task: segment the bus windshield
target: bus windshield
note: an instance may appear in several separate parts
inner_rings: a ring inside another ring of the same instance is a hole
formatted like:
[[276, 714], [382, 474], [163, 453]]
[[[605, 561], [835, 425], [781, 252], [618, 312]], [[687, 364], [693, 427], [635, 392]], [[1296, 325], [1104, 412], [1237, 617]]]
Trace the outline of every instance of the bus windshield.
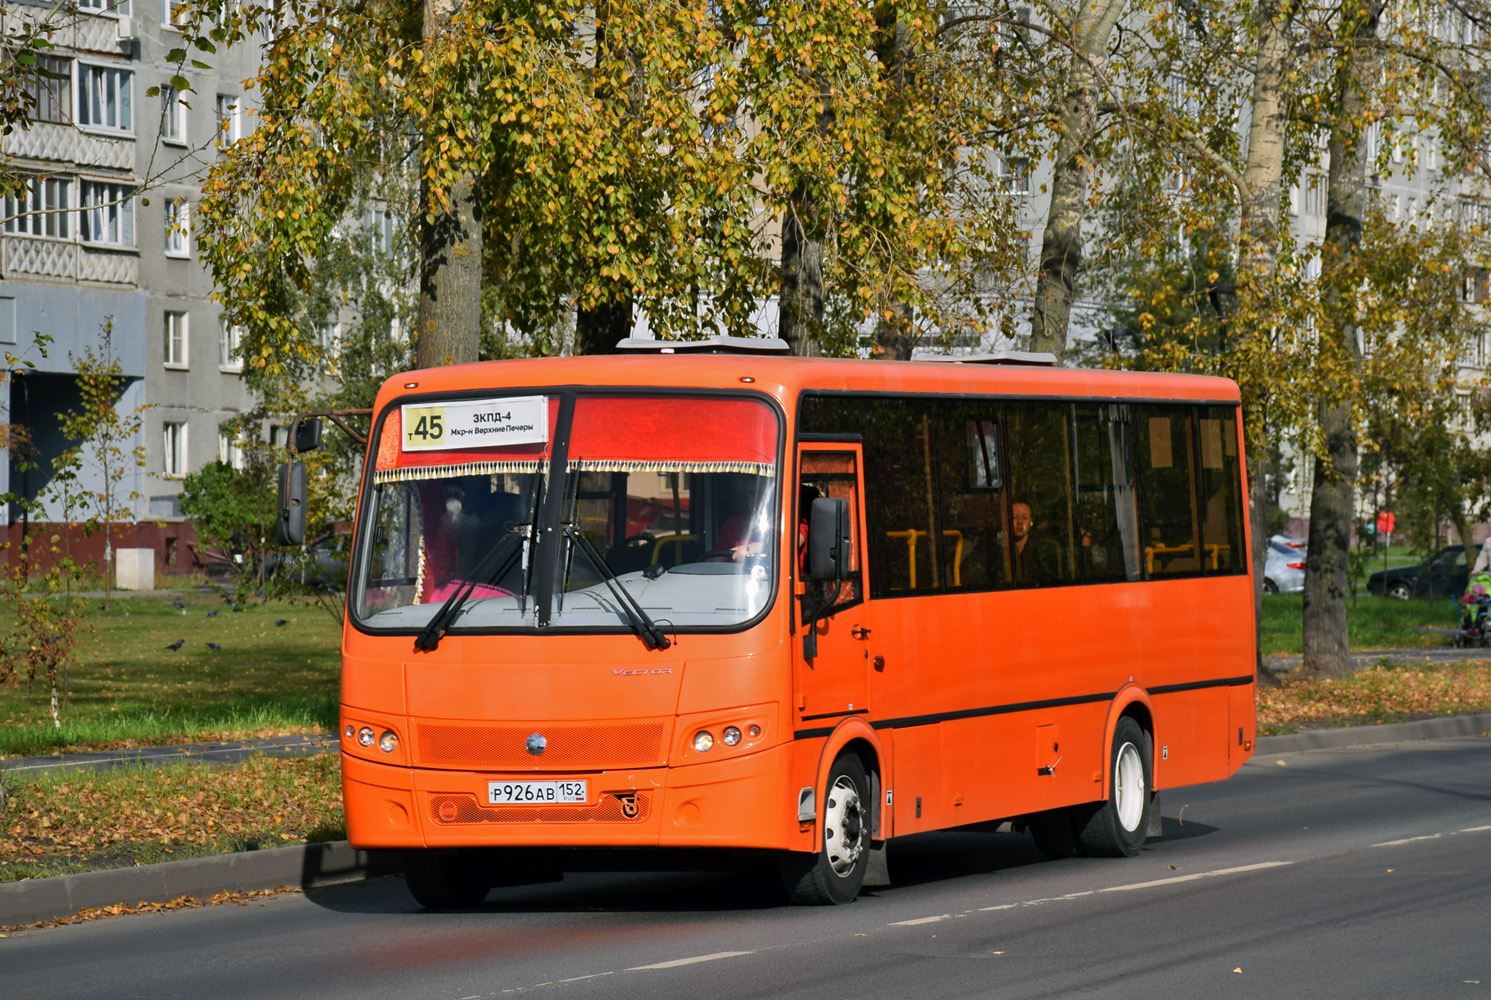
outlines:
[[[542, 628], [635, 629], [650, 618], [663, 631], [740, 626], [757, 618], [771, 600], [777, 544], [780, 426], [774, 410], [753, 397], [575, 394], [566, 408], [558, 396], [495, 397], [401, 407], [384, 418], [353, 571], [353, 615], [364, 629], [405, 631], [434, 625], [452, 632]], [[496, 446], [473, 446], [468, 441], [494, 439], [493, 426], [507, 427]]]

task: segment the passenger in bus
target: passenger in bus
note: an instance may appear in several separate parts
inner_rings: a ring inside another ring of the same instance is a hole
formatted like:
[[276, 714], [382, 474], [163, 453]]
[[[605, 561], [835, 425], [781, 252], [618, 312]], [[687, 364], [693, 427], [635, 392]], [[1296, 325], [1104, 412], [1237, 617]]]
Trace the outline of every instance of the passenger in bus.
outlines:
[[1036, 530], [1030, 504], [1021, 499], [1011, 504], [1011, 515], [1013, 542], [1011, 549], [1012, 582], [1017, 586], [1048, 586], [1060, 581], [1061, 552], [1057, 542], [1040, 536]]

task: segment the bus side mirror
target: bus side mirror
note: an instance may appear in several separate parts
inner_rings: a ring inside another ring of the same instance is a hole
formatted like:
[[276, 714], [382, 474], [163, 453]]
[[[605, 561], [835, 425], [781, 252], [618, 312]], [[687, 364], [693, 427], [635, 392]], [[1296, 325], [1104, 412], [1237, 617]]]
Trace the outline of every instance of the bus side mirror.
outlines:
[[281, 464], [279, 475], [278, 498], [278, 535], [281, 543], [287, 545], [302, 545], [305, 537], [306, 515], [307, 475], [305, 465], [296, 461]]
[[322, 423], [319, 417], [307, 417], [297, 424], [294, 433], [294, 449], [297, 454], [314, 450], [320, 446], [322, 434]]
[[841, 498], [815, 498], [812, 503], [807, 543], [808, 549], [808, 578], [815, 581], [836, 581], [845, 579], [848, 575], [849, 515], [848, 500]]

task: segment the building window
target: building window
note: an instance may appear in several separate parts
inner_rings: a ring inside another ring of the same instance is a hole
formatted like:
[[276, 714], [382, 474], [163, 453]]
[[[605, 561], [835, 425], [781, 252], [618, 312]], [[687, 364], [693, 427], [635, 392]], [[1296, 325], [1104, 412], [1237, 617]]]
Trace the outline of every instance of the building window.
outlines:
[[189, 19], [189, 0], [163, 0], [163, 23], [169, 27], [179, 27], [187, 24]]
[[166, 311], [164, 315], [164, 363], [166, 367], [184, 369], [188, 367], [188, 314], [180, 311]]
[[130, 14], [131, 5], [130, 0], [77, 0], [77, 9], [125, 16]]
[[44, 55], [38, 57], [29, 77], [20, 84], [31, 100], [30, 118], [36, 122], [66, 123], [72, 121], [72, 60], [65, 58]]
[[66, 239], [71, 238], [71, 179], [32, 177], [25, 180], [18, 194], [4, 198], [4, 233]]
[[241, 123], [239, 104], [240, 98], [234, 95], [217, 94], [215, 112], [218, 124], [220, 143], [231, 144], [242, 137]]
[[188, 428], [186, 422], [165, 422], [164, 426], [163, 447], [163, 469], [165, 477], [180, 478], [187, 474], [187, 434]]
[[78, 64], [78, 102], [77, 121], [79, 125], [122, 132], [132, 132], [132, 71], [97, 65]]
[[367, 210], [367, 226], [373, 252], [377, 255], [386, 257], [393, 253], [396, 235], [396, 221], [391, 211], [385, 205], [376, 205]]
[[219, 366], [220, 370], [227, 372], [240, 372], [242, 368], [242, 360], [238, 353], [241, 349], [243, 329], [241, 326], [228, 324], [222, 326], [220, 333], [219, 348], [220, 357]]
[[83, 181], [80, 186], [81, 236], [85, 242], [124, 246], [133, 246], [135, 241], [133, 190], [128, 186], [103, 182]]
[[162, 111], [161, 130], [161, 137], [163, 141], [174, 143], [185, 143], [187, 139], [186, 126], [187, 107], [179, 90], [172, 86], [166, 85], [161, 88]]
[[245, 454], [239, 438], [230, 431], [219, 428], [219, 457], [221, 461], [234, 469], [241, 470], [245, 468], [246, 462]]
[[188, 202], [183, 198], [167, 198], [165, 202], [165, 251], [166, 256], [184, 257], [189, 254], [190, 212]]
[[1017, 194], [1028, 194], [1030, 190], [1029, 160], [1025, 158], [1007, 158], [1002, 160], [1002, 168], [1000, 180], [1001, 189], [1006, 193]]

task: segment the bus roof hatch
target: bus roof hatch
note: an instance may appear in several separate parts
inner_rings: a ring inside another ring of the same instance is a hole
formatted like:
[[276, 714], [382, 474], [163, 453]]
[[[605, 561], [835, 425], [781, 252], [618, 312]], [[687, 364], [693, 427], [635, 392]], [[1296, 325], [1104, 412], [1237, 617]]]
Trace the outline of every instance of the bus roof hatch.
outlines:
[[955, 355], [918, 351], [913, 353], [912, 361], [1003, 365], [1054, 366], [1058, 363], [1055, 355], [1047, 352], [1003, 351]]
[[764, 337], [744, 337], [718, 335], [698, 340], [660, 340], [648, 338], [624, 338], [617, 343], [617, 351], [664, 354], [779, 354], [784, 355], [789, 353], [789, 345], [783, 339]]

